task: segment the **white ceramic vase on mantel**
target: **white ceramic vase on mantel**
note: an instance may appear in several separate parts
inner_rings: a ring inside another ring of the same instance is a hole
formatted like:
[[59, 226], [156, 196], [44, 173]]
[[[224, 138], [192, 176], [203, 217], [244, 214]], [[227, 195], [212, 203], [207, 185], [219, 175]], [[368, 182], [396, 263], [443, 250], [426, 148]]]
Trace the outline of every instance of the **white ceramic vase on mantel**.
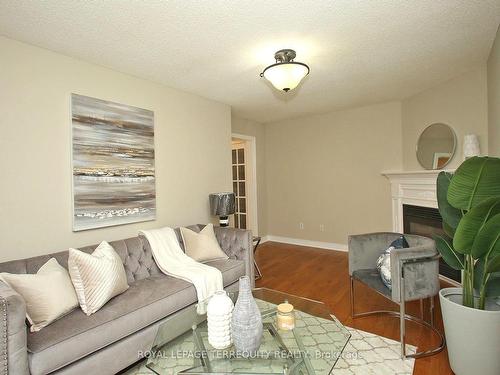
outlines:
[[210, 299], [207, 306], [207, 315], [208, 337], [209, 344], [213, 346], [216, 349], [221, 350], [227, 348], [232, 344], [231, 329], [232, 312], [234, 307], [234, 304], [225, 291], [217, 291]]

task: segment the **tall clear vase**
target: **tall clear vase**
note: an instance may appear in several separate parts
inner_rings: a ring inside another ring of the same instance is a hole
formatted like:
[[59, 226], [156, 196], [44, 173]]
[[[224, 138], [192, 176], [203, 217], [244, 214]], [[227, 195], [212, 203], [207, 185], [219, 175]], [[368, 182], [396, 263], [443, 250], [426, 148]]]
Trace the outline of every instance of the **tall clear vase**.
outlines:
[[237, 351], [243, 356], [249, 356], [254, 354], [258, 349], [261, 343], [263, 328], [261, 313], [252, 294], [250, 280], [248, 276], [244, 276], [239, 279], [239, 295], [232, 314], [232, 336], [234, 345]]

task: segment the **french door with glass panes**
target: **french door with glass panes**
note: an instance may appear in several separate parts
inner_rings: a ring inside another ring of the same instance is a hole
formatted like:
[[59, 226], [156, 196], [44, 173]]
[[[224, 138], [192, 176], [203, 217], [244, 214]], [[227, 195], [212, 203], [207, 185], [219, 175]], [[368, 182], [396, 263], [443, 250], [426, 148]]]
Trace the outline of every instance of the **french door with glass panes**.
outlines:
[[247, 229], [247, 210], [246, 177], [245, 150], [245, 143], [233, 143], [232, 148], [232, 167], [233, 187], [233, 191], [236, 197], [235, 213], [234, 218], [234, 224], [236, 228]]

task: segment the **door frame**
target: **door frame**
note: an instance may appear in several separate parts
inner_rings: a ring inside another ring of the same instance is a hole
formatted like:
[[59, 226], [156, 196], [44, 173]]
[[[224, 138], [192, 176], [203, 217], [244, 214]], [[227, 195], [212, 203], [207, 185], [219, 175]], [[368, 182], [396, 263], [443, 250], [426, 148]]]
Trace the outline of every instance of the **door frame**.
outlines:
[[[253, 236], [258, 236], [258, 215], [257, 192], [257, 169], [256, 146], [256, 137], [237, 133], [232, 133], [231, 136], [233, 138], [244, 140], [247, 147], [247, 157], [250, 156], [250, 165], [247, 164], [247, 173], [250, 172], [251, 180], [248, 187], [248, 197], [247, 204], [250, 208], [252, 213], [250, 216], [250, 228], [254, 230]], [[250, 171], [248, 171], [248, 167], [250, 167]]]

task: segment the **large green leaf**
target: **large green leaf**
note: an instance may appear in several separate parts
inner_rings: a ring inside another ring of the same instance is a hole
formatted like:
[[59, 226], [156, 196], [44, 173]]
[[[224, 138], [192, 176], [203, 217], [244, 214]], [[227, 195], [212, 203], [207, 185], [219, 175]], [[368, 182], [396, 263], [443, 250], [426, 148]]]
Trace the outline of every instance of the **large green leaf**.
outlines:
[[451, 180], [453, 176], [451, 173], [442, 171], [439, 174], [437, 178], [437, 189], [436, 191], [439, 210], [444, 223], [447, 224], [450, 229], [456, 229], [460, 220], [462, 216], [462, 211], [452, 206], [448, 201], [447, 196], [448, 190]]
[[436, 247], [438, 251], [441, 255], [446, 263], [451, 267], [456, 270], [462, 270], [464, 267], [464, 255], [456, 252], [453, 248], [451, 243], [451, 239], [446, 238], [441, 236], [433, 236], [436, 243]]
[[497, 273], [491, 273], [489, 277], [488, 281], [486, 285], [486, 296], [489, 297], [496, 297], [500, 296], [500, 272], [495, 272]]
[[491, 197], [500, 195], [500, 159], [491, 157], [473, 157], [463, 162], [455, 172], [449, 186], [447, 196], [448, 201], [453, 207], [467, 211], [476, 206], [481, 202]]
[[492, 273], [496, 272], [500, 272], [500, 255], [499, 255], [488, 261], [487, 270], [487, 272]]
[[[486, 297], [493, 297], [500, 296], [500, 272], [489, 273], [488, 281], [486, 285]], [[484, 261], [480, 260], [476, 262], [474, 270], [474, 288], [479, 292], [482, 281], [484, 270]]]
[[477, 235], [472, 246], [472, 254], [475, 259], [480, 258], [484, 256], [485, 258], [492, 259], [498, 255], [500, 255], [500, 214], [498, 214], [489, 219]]
[[[472, 250], [472, 247], [476, 237], [486, 224], [489, 219], [500, 213], [500, 196], [496, 196], [485, 200], [480, 203], [465, 214], [456, 229], [453, 239], [453, 246], [455, 250], [463, 254], [470, 254]], [[474, 258], [480, 257], [483, 253], [473, 253]]]
[[448, 237], [453, 238], [455, 233], [456, 228], [453, 228], [444, 221], [442, 226], [445, 233]]

